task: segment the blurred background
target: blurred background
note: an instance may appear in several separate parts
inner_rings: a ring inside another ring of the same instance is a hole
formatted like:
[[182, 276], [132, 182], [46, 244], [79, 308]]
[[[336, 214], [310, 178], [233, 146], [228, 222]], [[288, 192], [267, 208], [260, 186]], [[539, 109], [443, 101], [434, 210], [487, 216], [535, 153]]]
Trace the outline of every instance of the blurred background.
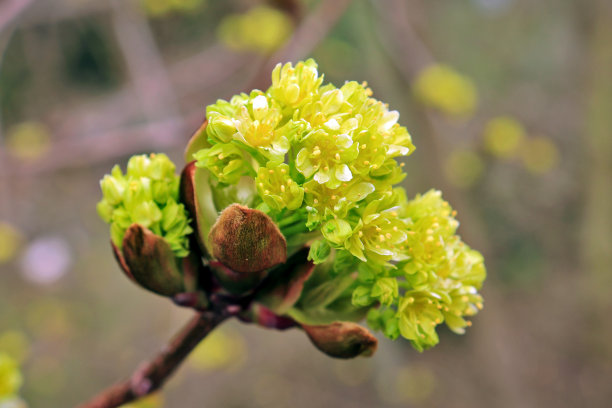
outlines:
[[101, 196], [98, 181], [116, 162], [124, 166], [131, 154], [164, 151], [182, 167], [182, 148], [204, 118], [205, 105], [253, 88], [265, 89], [275, 63], [315, 57], [326, 80], [340, 86], [345, 80], [367, 81], [377, 97], [401, 113], [400, 123], [410, 129], [417, 151], [406, 160], [407, 179], [403, 182], [410, 196], [437, 187], [457, 210], [462, 239], [484, 254], [489, 275], [484, 287], [485, 307], [464, 337], [442, 329], [440, 345], [420, 355], [406, 341], [382, 339], [374, 358], [338, 362], [317, 351], [300, 331], [275, 332], [230, 321], [202, 344], [161, 392], [146, 403], [153, 407], [608, 407], [612, 398], [612, 8], [610, 0], [318, 0], [107, 0], [0, 0], [0, 350], [20, 364], [24, 379], [20, 394], [30, 407], [70, 407], [131, 372], [140, 362], [155, 353], [192, 314], [137, 288], [122, 275], [111, 254], [107, 226], [98, 218], [94, 206]]

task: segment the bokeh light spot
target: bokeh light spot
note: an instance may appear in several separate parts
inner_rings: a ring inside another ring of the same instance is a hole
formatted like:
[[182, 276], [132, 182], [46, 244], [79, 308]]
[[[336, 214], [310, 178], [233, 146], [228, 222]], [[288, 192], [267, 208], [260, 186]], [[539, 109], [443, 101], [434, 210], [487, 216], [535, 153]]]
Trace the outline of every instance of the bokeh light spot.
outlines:
[[30, 282], [42, 285], [52, 284], [64, 276], [68, 271], [72, 263], [72, 256], [69, 246], [65, 240], [59, 237], [41, 237], [32, 242], [26, 249], [21, 262], [23, 276]]
[[17, 254], [23, 242], [23, 236], [17, 228], [5, 222], [0, 222], [0, 264], [5, 263], [13, 259]]
[[521, 150], [521, 154], [524, 166], [530, 172], [534, 174], [542, 174], [548, 172], [557, 166], [560, 158], [560, 155], [557, 146], [547, 137], [540, 136], [529, 139], [523, 146]]
[[0, 333], [0, 351], [9, 355], [19, 363], [21, 363], [27, 358], [30, 353], [31, 344], [29, 339], [23, 332], [15, 330], [9, 330]]
[[24, 122], [10, 128], [7, 133], [6, 144], [6, 148], [9, 153], [18, 158], [26, 160], [39, 158], [49, 150], [51, 138], [48, 129], [42, 123], [34, 122]]
[[522, 124], [514, 118], [507, 116], [492, 118], [486, 125], [483, 135], [485, 147], [488, 152], [495, 156], [503, 158], [509, 158], [516, 155], [521, 144], [526, 138], [526, 132]]
[[287, 41], [290, 37], [293, 30], [293, 24], [290, 18], [284, 13], [279, 10], [269, 7], [263, 6], [259, 6], [251, 9], [244, 14], [233, 14], [229, 15], [222, 20], [218, 28], [217, 35], [221, 42], [231, 49], [242, 51], [252, 51], [265, 54], [270, 53], [277, 49]]
[[444, 169], [447, 179], [454, 185], [461, 188], [468, 188], [472, 186], [481, 179], [484, 171], [484, 163], [481, 157], [476, 152], [468, 150], [454, 150], [449, 156], [446, 161]]
[[449, 66], [439, 64], [435, 64], [426, 68], [419, 73], [414, 83], [414, 93], [418, 100], [425, 105], [439, 110], [442, 112], [452, 116], [470, 116], [474, 111], [477, 104], [477, 92], [474, 84], [469, 78], [461, 74]]
[[225, 369], [235, 369], [240, 367], [244, 362], [246, 358], [246, 349], [245, 342], [241, 334], [233, 329], [223, 328], [214, 331], [194, 350], [189, 359], [191, 366], [200, 371], [215, 371]]

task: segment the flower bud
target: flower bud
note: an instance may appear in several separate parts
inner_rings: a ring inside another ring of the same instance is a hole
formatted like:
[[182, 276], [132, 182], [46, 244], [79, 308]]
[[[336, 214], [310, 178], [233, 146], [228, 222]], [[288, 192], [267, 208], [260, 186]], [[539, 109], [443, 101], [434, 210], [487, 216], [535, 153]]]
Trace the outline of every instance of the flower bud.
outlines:
[[232, 204], [224, 210], [211, 230], [209, 237], [212, 247], [213, 255], [222, 263], [238, 273], [251, 273], [265, 270], [286, 261], [286, 240], [274, 222], [263, 212], [236, 204]]
[[103, 179], [100, 182], [100, 186], [103, 194], [109, 204], [114, 205], [118, 205], [123, 199], [123, 194], [125, 190], [126, 186], [124, 180], [120, 180], [110, 175], [105, 175]]
[[101, 182], [103, 198], [98, 204], [98, 212], [102, 219], [110, 224], [110, 229], [112, 240], [115, 246], [121, 248], [126, 230], [133, 224], [137, 224], [148, 229], [164, 239], [170, 246], [178, 257], [185, 257], [189, 253], [187, 237], [192, 231], [189, 225], [189, 216], [182, 204], [177, 204], [179, 193], [179, 177], [174, 174], [175, 166], [165, 154], [152, 154], [133, 156], [128, 162], [126, 175], [122, 174], [118, 165], [114, 167], [110, 175], [106, 175]]
[[302, 325], [303, 328], [312, 342], [319, 350], [332, 357], [346, 359], [362, 356], [367, 357], [373, 355], [376, 350], [378, 341], [367, 329], [357, 324], [350, 322], [335, 322], [328, 325]]
[[250, 167], [243, 157], [243, 153], [239, 148], [232, 144], [217, 144], [208, 149], [202, 149], [193, 156], [198, 160], [196, 165], [207, 169], [221, 182], [227, 184], [236, 184], [243, 175], [247, 174]]
[[226, 143], [230, 142], [233, 136], [236, 132], [236, 128], [232, 119], [222, 115], [214, 115], [209, 118], [209, 122], [207, 128], [207, 132], [210, 136], [212, 138], [221, 142]]
[[125, 233], [122, 248], [124, 263], [122, 267], [126, 267], [134, 281], [146, 289], [164, 296], [172, 296], [185, 291], [182, 273], [174, 253], [166, 241], [149, 230], [137, 224], [133, 224]]

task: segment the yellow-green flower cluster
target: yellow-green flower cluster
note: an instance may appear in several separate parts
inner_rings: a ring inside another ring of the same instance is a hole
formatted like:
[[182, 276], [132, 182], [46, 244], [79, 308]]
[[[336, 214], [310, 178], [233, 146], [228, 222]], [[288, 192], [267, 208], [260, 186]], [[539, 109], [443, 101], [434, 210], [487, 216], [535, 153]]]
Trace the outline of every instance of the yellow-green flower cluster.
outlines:
[[[371, 277], [356, 291], [360, 296], [356, 301], [365, 304], [377, 301], [387, 307], [377, 310], [372, 308], [367, 319], [371, 325], [384, 331], [386, 335], [393, 338], [401, 335], [410, 340], [416, 349], [421, 350], [435, 345], [439, 341], [436, 331], [436, 326], [444, 322], [453, 331], [461, 335], [471, 323], [464, 318], [475, 315], [482, 306], [482, 297], [478, 294], [486, 275], [482, 255], [466, 246], [456, 234], [458, 223], [454, 217], [454, 212], [447, 202], [442, 199], [439, 191], [432, 190], [424, 195], [418, 196], [407, 204], [402, 215], [406, 217], [407, 229], [407, 238], [402, 244], [407, 259], [399, 262], [394, 269], [376, 271], [379, 277]], [[380, 296], [380, 280], [388, 280], [389, 276], [393, 276], [401, 290], [395, 292], [391, 301], [389, 292]]]
[[4, 353], [0, 353], [0, 403], [5, 398], [14, 397], [17, 393], [22, 384], [23, 379], [18, 365], [16, 361], [8, 355]]
[[153, 154], [133, 156], [128, 163], [125, 176], [117, 164], [100, 182], [103, 198], [98, 204], [97, 209], [102, 219], [110, 224], [111, 239], [116, 246], [121, 248], [126, 230], [133, 224], [138, 224], [149, 229], [154, 233], [164, 238], [178, 257], [185, 257], [188, 253], [188, 242], [187, 235], [193, 231], [189, 225], [189, 217], [183, 205], [179, 203], [179, 177], [175, 175], [175, 166], [165, 154]]
[[[414, 149], [410, 136], [397, 122], [399, 114], [371, 97], [371, 90], [364, 84], [349, 82], [338, 88], [331, 84], [324, 85], [313, 59], [296, 64], [277, 65], [272, 74], [272, 85], [266, 92], [258, 91], [233, 97], [230, 101], [219, 101], [207, 108], [207, 135], [212, 146], [197, 153], [198, 166], [207, 168], [220, 183], [236, 185], [241, 177], [257, 174], [256, 187], [262, 202], [260, 208], [274, 216], [301, 208], [308, 213], [308, 229], [314, 230], [333, 220], [347, 217], [349, 210], [365, 205], [363, 201], [370, 193], [387, 191], [404, 177], [395, 157], [410, 155]], [[340, 242], [331, 229], [333, 222], [327, 228], [329, 242]]]
[[392, 338], [402, 336], [411, 340], [416, 349], [422, 350], [437, 343], [436, 326], [443, 322], [458, 333], [469, 324], [463, 317], [476, 313], [482, 301], [477, 292], [485, 276], [482, 256], [464, 245], [455, 233], [458, 224], [448, 204], [434, 190], [409, 202], [403, 189], [396, 186], [406, 175], [397, 159], [411, 154], [414, 150], [410, 134], [398, 122], [399, 114], [372, 97], [372, 91], [364, 84], [349, 81], [340, 87], [324, 83], [313, 60], [295, 64], [277, 65], [272, 74], [272, 86], [267, 90], [238, 95], [227, 101], [220, 100], [208, 107], [206, 133], [210, 146], [196, 153], [197, 166], [207, 169], [212, 176], [213, 191], [231, 190], [251, 184], [252, 206], [264, 211], [276, 222], [287, 239], [289, 249], [306, 244], [310, 245], [310, 258], [317, 266], [313, 275], [306, 283], [301, 298], [289, 312], [290, 316], [304, 324], [326, 324], [336, 320], [357, 319], [370, 309], [369, 322]]

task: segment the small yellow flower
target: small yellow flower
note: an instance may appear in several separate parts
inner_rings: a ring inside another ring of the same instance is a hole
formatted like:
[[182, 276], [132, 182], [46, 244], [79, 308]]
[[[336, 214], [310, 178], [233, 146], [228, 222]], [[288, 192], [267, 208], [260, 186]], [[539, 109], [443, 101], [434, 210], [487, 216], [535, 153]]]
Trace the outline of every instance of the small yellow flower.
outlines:
[[305, 101], [317, 94], [324, 78], [318, 76], [317, 65], [311, 58], [305, 62], [300, 62], [294, 67], [290, 62], [284, 65], [278, 64], [274, 69], [272, 73], [272, 84], [268, 91], [271, 97], [278, 101], [281, 106], [289, 108], [295, 108], [301, 105]]
[[356, 257], [365, 262], [370, 261], [384, 263], [390, 260], [398, 261], [404, 258], [401, 245], [407, 238], [405, 222], [399, 216], [398, 211], [395, 207], [387, 208], [383, 204], [385, 199], [384, 198], [370, 202], [365, 208], [351, 236], [346, 242], [345, 247]]
[[286, 208], [289, 210], [295, 210], [301, 207], [304, 195], [304, 188], [291, 178], [289, 172], [289, 166], [283, 163], [279, 165], [270, 165], [266, 167], [260, 167], [257, 174], [256, 182], [257, 190], [263, 201], [271, 208], [277, 211], [280, 211]]

